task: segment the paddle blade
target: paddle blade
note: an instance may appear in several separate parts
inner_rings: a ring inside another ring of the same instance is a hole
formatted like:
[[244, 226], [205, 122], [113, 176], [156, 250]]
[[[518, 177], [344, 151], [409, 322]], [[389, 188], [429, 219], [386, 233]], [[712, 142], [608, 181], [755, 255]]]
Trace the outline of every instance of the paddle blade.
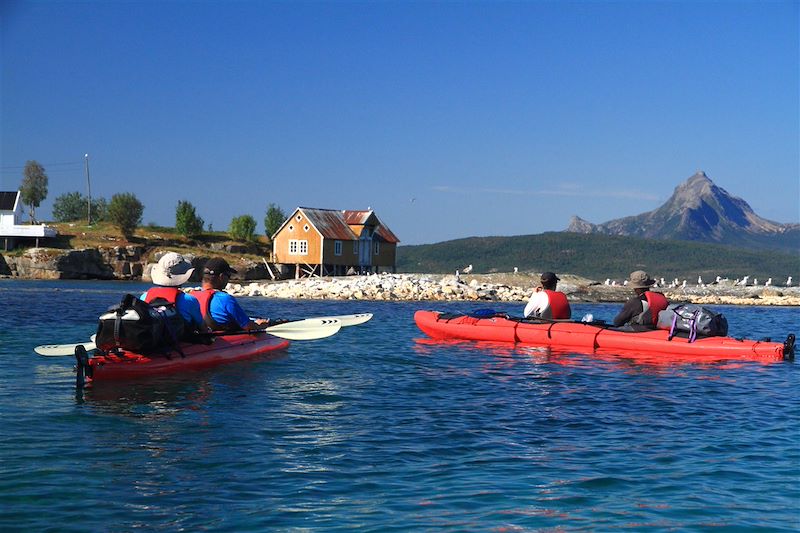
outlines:
[[82, 345], [86, 351], [91, 351], [96, 349], [96, 346], [94, 342], [90, 342], [86, 343], [63, 344], [59, 345], [42, 345], [34, 348], [34, 352], [41, 356], [52, 357], [73, 356], [77, 346]]
[[[319, 317], [314, 317], [314, 319], [323, 320], [338, 320], [341, 324], [342, 327], [352, 326], [362, 324], [368, 321], [373, 317], [373, 313], [360, 313], [358, 314], [342, 315]], [[250, 317], [252, 321], [259, 320], [256, 318]], [[290, 322], [298, 322], [293, 320]]]
[[297, 321], [289, 322], [268, 327], [264, 331], [275, 336], [291, 340], [308, 340], [319, 339], [331, 336], [335, 334], [341, 329], [342, 325], [340, 321], [336, 319], [322, 318], [314, 318]]
[[344, 315], [334, 316], [325, 318], [336, 319], [340, 321], [343, 327], [359, 325], [364, 323], [368, 321], [373, 317], [373, 313], [359, 313], [361, 314]]

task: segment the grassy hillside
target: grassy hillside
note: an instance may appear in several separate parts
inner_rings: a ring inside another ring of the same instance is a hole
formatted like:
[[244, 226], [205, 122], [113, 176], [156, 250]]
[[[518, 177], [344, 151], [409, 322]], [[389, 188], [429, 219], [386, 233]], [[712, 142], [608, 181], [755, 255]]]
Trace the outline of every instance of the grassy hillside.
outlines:
[[[231, 248], [239, 249], [232, 255], [240, 255], [259, 261], [264, 257], [271, 257], [271, 244], [263, 235], [257, 236], [255, 242], [245, 243], [232, 240], [226, 232], [205, 232], [194, 238], [188, 238], [180, 234], [175, 228], [150, 225], [138, 227], [131, 239], [126, 239], [112, 223], [104, 222], [89, 225], [79, 222], [73, 223], [48, 223], [58, 231], [57, 237], [42, 243], [44, 247], [69, 250], [93, 247], [108, 247], [138, 245], [148, 248], [169, 249], [182, 253], [207, 256], [211, 254], [226, 257], [231, 257], [228, 252]], [[25, 248], [19, 248], [9, 253], [21, 254]]]
[[764, 252], [745, 250], [725, 246], [681, 241], [652, 240], [640, 238], [559, 232], [551, 232], [542, 234], [507, 237], [476, 237], [449, 241], [430, 245], [402, 246], [398, 247], [398, 271], [406, 272], [451, 273], [472, 263], [475, 273], [510, 272], [516, 267], [521, 271], [550, 271], [574, 274], [598, 280], [610, 278], [623, 279], [633, 270], [642, 269], [657, 277], [687, 279], [695, 283], [699, 274], [706, 281], [713, 281], [717, 275], [734, 279], [747, 275], [759, 278], [761, 284], [769, 277], [782, 284], [790, 274], [796, 280], [800, 279], [800, 254], [793, 255], [777, 252]]

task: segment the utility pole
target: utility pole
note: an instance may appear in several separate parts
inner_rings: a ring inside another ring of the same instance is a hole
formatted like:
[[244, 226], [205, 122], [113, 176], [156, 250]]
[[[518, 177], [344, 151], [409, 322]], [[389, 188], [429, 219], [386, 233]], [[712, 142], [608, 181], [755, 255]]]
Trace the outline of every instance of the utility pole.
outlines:
[[87, 224], [91, 226], [91, 199], [92, 201], [91, 192], [90, 178], [89, 167], [89, 155], [87, 152], [85, 155], [85, 168], [87, 183], [88, 198], [87, 203]]

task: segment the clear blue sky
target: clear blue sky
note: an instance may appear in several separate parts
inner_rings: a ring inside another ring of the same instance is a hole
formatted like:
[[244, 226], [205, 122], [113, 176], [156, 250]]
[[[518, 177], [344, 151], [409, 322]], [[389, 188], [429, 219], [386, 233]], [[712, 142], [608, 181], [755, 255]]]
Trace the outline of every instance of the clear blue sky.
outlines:
[[597, 223], [654, 209], [666, 200], [678, 184], [702, 168], [718, 186], [748, 201], [759, 215], [780, 222], [800, 221], [799, 5], [798, 1], [722, 2], [26, 2], [0, 1], [2, 76], [0, 118], [0, 190], [16, 190], [26, 160], [39, 160], [50, 175], [49, 195], [36, 215], [48, 220], [55, 197], [68, 191], [87, 192], [82, 155], [89, 152], [92, 194], [109, 198], [117, 192], [133, 192], [145, 205], [144, 221], [173, 226], [176, 202], [187, 199], [214, 229], [225, 229], [234, 215], [252, 214], [261, 233], [266, 206], [273, 201], [289, 212], [298, 205], [338, 209], [374, 209], [406, 245], [473, 236], [530, 234], [565, 229], [573, 213]]

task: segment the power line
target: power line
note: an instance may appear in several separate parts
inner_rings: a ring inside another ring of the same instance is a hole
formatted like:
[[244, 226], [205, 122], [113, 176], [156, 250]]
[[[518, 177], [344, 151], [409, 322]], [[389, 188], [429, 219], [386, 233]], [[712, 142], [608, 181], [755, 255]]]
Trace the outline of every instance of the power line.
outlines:
[[[84, 161], [75, 161], [73, 162], [47, 163], [38, 163], [43, 167], [47, 168], [48, 167], [56, 166], [75, 165], [82, 166]], [[22, 170], [26, 167], [24, 166], [0, 166], [0, 171], [15, 170]]]
[[[78, 166], [74, 168], [72, 168], [49, 170], [46, 169], [46, 172], [48, 175], [56, 173], [73, 172], [78, 172], [81, 170]], [[22, 174], [17, 170], [0, 170], [0, 174], [7, 175], [17, 175], [21, 176]]]

